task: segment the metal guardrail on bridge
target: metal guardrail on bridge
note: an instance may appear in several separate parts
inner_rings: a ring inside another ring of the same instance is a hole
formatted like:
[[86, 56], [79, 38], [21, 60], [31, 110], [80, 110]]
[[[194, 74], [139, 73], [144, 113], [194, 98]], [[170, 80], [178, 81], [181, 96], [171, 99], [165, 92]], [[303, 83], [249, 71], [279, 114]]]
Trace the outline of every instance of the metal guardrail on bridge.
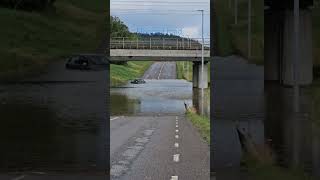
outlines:
[[[155, 37], [149, 38], [133, 38], [121, 37], [117, 37], [115, 38], [111, 38], [110, 44], [110, 48], [113, 49], [141, 49], [162, 50], [201, 50], [202, 46], [201, 41], [202, 43], [202, 38], [159, 38]], [[205, 41], [204, 46], [205, 50], [210, 50], [210, 39], [205, 37]]]

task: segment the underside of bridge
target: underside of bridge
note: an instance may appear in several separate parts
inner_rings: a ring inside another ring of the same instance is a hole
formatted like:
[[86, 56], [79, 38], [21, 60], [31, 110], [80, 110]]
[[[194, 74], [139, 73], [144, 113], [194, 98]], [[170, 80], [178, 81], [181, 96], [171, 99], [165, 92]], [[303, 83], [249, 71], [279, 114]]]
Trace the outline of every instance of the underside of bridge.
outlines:
[[270, 81], [277, 81], [284, 85], [292, 85], [296, 83], [299, 85], [308, 85], [312, 83], [313, 75], [312, 71], [313, 67], [312, 48], [312, 31], [311, 12], [310, 8], [313, 4], [313, 0], [300, 0], [299, 23], [298, 27], [299, 31], [298, 41], [299, 49], [296, 73], [296, 82], [294, 82], [294, 60], [296, 55], [295, 50], [295, 35], [294, 28], [295, 30], [294, 5], [294, 0], [286, 0], [282, 1], [272, 0], [265, 0], [265, 39], [264, 37], [265, 45], [265, 80]]

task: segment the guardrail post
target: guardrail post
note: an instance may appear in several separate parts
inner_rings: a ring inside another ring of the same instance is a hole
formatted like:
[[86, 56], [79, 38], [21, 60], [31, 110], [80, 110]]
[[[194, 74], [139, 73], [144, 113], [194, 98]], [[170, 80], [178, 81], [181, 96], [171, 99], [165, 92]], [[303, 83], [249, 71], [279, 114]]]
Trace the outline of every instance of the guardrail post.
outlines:
[[139, 47], [139, 40], [137, 36], [136, 43], [136, 49], [140, 48]]
[[177, 37], [177, 51], [179, 48], [179, 39]]
[[150, 40], [150, 49], [152, 49], [151, 41], [151, 37]]
[[184, 38], [182, 38], [182, 48], [184, 51]]
[[163, 38], [163, 51], [165, 48], [165, 38]]

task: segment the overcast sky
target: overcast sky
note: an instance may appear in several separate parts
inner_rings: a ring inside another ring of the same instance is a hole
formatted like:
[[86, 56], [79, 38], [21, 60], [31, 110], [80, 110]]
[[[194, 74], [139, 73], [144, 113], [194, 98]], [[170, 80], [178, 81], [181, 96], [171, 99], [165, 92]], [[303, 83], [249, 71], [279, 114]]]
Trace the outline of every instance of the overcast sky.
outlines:
[[130, 31], [134, 32], [151, 33], [153, 32], [168, 33], [174, 34], [186, 37], [199, 38], [201, 37], [201, 12], [196, 11], [202, 9], [204, 10], [204, 35], [207, 39], [209, 37], [210, 25], [210, 13], [209, 0], [111, 0], [111, 15], [119, 17], [129, 27]]

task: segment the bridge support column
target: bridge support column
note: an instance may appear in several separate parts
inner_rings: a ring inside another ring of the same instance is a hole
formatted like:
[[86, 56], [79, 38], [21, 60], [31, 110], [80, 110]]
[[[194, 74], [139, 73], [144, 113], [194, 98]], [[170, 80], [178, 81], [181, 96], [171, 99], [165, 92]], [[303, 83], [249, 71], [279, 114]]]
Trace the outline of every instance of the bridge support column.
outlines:
[[[297, 80], [298, 85], [308, 85], [312, 83], [313, 77], [313, 68], [312, 45], [312, 29], [311, 10], [300, 10], [300, 22], [299, 29], [300, 33], [299, 40], [299, 58], [297, 66], [298, 68]], [[288, 85], [294, 85], [293, 69], [294, 55], [295, 55], [294, 50], [294, 14], [292, 10], [287, 10], [285, 13], [284, 23], [283, 44], [283, 69], [282, 67], [283, 84]]]
[[198, 62], [194, 62], [193, 65], [193, 88], [198, 88], [199, 75], [198, 70], [198, 65], [199, 67], [198, 63], [199, 64]]
[[282, 24], [283, 22], [281, 17], [283, 13], [282, 13], [278, 11], [270, 11], [266, 10], [265, 13], [265, 32], [264, 30], [265, 34], [264, 42], [265, 40], [264, 53], [265, 58], [264, 71], [264, 77], [266, 81], [280, 81], [281, 77], [280, 78], [281, 67], [280, 63], [282, 58], [281, 57], [282, 54], [281, 49], [282, 49], [281, 44]]
[[204, 63], [203, 80], [202, 77], [202, 66], [200, 62], [194, 62], [193, 67], [193, 87], [196, 88], [208, 88], [208, 63], [206, 62]]
[[[293, 10], [287, 10], [283, 12], [276, 10], [265, 10], [265, 80], [270, 81], [277, 81], [281, 84], [286, 85], [294, 85], [293, 63], [295, 58], [294, 45], [294, 17]], [[299, 58], [297, 68], [298, 66], [298, 74], [297, 81], [298, 85], [308, 85], [312, 83], [313, 75], [312, 39], [312, 29], [311, 12], [308, 10], [300, 10], [300, 23], [299, 28], [300, 32], [299, 43]]]

